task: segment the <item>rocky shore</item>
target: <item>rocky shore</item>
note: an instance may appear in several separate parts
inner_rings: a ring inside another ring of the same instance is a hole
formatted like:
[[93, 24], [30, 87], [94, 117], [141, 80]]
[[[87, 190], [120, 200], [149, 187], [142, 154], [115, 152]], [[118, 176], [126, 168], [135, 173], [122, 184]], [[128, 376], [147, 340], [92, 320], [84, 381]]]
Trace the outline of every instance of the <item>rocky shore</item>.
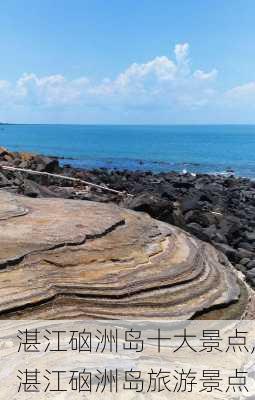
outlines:
[[108, 186], [114, 189], [132, 194], [132, 196], [113, 194], [104, 190], [97, 190], [65, 180], [44, 176], [34, 176], [20, 172], [0, 170], [0, 187], [15, 193], [19, 193], [31, 197], [56, 197], [114, 203], [126, 208], [147, 213], [152, 217], [161, 221], [180, 227], [200, 239], [210, 243], [223, 252], [237, 269], [242, 272], [250, 285], [255, 286], [255, 182], [248, 179], [231, 176], [217, 176], [201, 174], [181, 174], [173, 172], [155, 174], [151, 172], [137, 172], [100, 169], [90, 171], [75, 169], [68, 165], [61, 166], [56, 158], [40, 156], [27, 153], [14, 153], [0, 147], [0, 165], [6, 165], [32, 169], [37, 171], [53, 173], [79, 178], [94, 183]]

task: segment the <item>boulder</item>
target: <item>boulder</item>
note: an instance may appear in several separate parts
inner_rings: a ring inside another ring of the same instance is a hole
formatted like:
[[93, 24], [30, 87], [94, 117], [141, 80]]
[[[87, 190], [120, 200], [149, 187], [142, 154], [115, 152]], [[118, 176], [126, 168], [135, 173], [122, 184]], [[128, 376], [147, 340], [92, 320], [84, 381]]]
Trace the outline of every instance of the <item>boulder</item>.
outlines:
[[231, 261], [238, 262], [239, 259], [237, 251], [235, 249], [228, 245], [223, 243], [215, 243], [216, 248], [223, 252]]
[[3, 160], [9, 163], [13, 161], [14, 158], [12, 154], [10, 153], [6, 154], [2, 157]]
[[234, 319], [241, 318], [246, 312], [249, 306], [247, 289], [225, 256], [209, 244], [202, 242], [178, 228], [157, 220], [152, 219], [149, 215], [120, 208], [114, 205], [85, 201], [57, 199], [41, 199], [14, 195], [0, 190], [0, 217], [1, 221], [0, 240], [1, 295], [0, 302], [1, 319], [82, 319], [86, 318], [121, 319], [187, 319], [191, 318]]
[[239, 259], [246, 258], [252, 259], [254, 256], [253, 252], [250, 251], [240, 247], [238, 247], [237, 251], [239, 258]]
[[217, 231], [214, 237], [214, 241], [218, 243], [228, 244], [227, 240], [221, 233]]
[[185, 219], [186, 223], [196, 222], [197, 223], [203, 227], [209, 227], [210, 225], [214, 225], [217, 223], [217, 219], [214, 214], [197, 210], [191, 210], [185, 214]]
[[240, 264], [235, 264], [235, 268], [240, 271], [244, 274], [246, 274], [246, 269], [244, 265]]
[[255, 268], [252, 268], [251, 270], [247, 272], [247, 278], [253, 282], [254, 285], [255, 281]]
[[189, 197], [184, 199], [181, 203], [181, 207], [183, 212], [186, 213], [192, 210], [192, 212], [196, 212], [193, 210], [200, 209], [201, 207], [201, 205], [199, 203], [200, 196], [192, 196], [194, 197]]
[[221, 220], [219, 227], [221, 234], [225, 236], [228, 240], [231, 240], [241, 232], [242, 228], [241, 222], [240, 222], [239, 218], [237, 218], [233, 216], [229, 216]]
[[25, 162], [31, 162], [36, 156], [36, 155], [31, 153], [25, 152], [20, 152], [19, 155], [20, 160]]
[[245, 235], [245, 237], [247, 241], [252, 243], [255, 242], [255, 233], [253, 230], [252, 232], [246, 231], [244, 237]]
[[33, 158], [33, 169], [38, 170], [36, 171], [43, 172], [54, 173], [59, 171], [59, 163], [57, 159], [46, 157], [41, 156], [37, 156], [34, 160]]
[[242, 248], [247, 250], [248, 251], [253, 252], [254, 248], [254, 245], [248, 242], [239, 242], [239, 246]]
[[191, 233], [200, 239], [205, 241], [209, 242], [213, 241], [216, 233], [216, 226], [214, 225], [212, 225], [206, 228], [201, 227], [198, 223], [193, 222], [188, 224], [187, 224], [185, 228], [186, 229]]
[[175, 201], [176, 199], [175, 191], [172, 185], [166, 184], [161, 184], [159, 187], [159, 192], [163, 198], [165, 198], [171, 201]]
[[146, 192], [136, 196], [125, 199], [122, 203], [123, 206], [136, 211], [140, 211], [148, 213], [152, 217], [160, 219], [161, 217], [165, 221], [171, 222], [168, 220], [172, 214], [173, 207], [169, 201], [165, 199], [162, 199], [159, 195], [152, 193], [151, 194]]
[[[249, 262], [250, 261], [249, 258], [243, 258], [240, 260], [240, 264], [244, 266], [246, 266]], [[254, 266], [255, 268], [255, 265]]]
[[20, 185], [20, 192], [25, 195], [31, 197], [35, 198], [38, 197], [57, 197], [57, 195], [52, 191], [48, 188], [38, 184], [38, 183], [35, 182], [28, 179], [24, 179], [22, 185]]
[[8, 154], [9, 153], [7, 149], [3, 147], [0, 147], [0, 158], [1, 158]]
[[4, 174], [0, 172], [0, 187], [6, 187], [12, 185], [12, 181], [9, 180]]
[[255, 260], [253, 260], [249, 261], [246, 265], [246, 268], [249, 269], [255, 269]]

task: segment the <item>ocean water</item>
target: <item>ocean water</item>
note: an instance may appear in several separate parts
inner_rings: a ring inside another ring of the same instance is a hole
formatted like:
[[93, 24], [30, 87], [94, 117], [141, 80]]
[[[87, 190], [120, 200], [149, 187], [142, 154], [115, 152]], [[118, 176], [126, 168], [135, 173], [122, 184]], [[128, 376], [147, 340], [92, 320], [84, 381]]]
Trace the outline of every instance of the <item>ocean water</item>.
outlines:
[[0, 145], [4, 146], [13, 151], [26, 151], [55, 156], [63, 157], [62, 163], [69, 163], [75, 166], [87, 168], [101, 167], [137, 170], [168, 171], [173, 170], [180, 171], [214, 173], [225, 173], [232, 170], [236, 175], [255, 178], [255, 125], [194, 125], [144, 126], [124, 125], [19, 125], [0, 125]]

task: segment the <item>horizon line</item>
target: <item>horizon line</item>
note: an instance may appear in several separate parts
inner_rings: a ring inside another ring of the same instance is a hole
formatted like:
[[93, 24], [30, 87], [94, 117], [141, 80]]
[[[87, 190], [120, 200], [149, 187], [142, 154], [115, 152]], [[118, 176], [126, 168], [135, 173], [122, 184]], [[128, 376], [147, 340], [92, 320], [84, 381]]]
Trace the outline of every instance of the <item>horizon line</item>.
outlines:
[[59, 123], [55, 122], [51, 123], [32, 123], [22, 122], [24, 123], [16, 122], [0, 122], [0, 126], [17, 125], [48, 125], [63, 126], [61, 125], [70, 126], [255, 126], [255, 122], [253, 123], [155, 123], [151, 124], [147, 123]]

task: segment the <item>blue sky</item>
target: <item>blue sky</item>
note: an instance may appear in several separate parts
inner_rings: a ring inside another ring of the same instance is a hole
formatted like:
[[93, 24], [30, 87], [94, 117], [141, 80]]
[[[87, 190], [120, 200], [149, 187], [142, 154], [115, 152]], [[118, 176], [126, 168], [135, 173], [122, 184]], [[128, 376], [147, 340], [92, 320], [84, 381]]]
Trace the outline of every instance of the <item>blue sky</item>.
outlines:
[[53, 0], [10, 0], [0, 4], [0, 120], [11, 122], [44, 123], [220, 123], [255, 123], [255, 30], [254, 26], [255, 0], [157, 0], [106, 0]]

